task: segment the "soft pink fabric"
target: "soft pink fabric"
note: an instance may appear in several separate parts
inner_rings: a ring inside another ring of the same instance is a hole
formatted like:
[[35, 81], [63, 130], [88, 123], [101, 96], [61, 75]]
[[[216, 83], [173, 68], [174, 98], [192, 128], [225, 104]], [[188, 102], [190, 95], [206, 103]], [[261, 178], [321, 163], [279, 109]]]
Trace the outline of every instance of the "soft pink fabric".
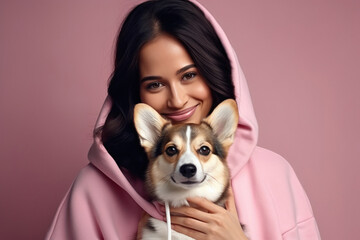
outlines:
[[[252, 240], [262, 239], [271, 240], [283, 239], [288, 240], [300, 239], [312, 240], [320, 238], [309, 200], [290, 165], [280, 156], [268, 150], [256, 146], [258, 134], [258, 127], [245, 78], [237, 60], [236, 55], [223, 31], [212, 16], [198, 3], [193, 1], [201, 8], [216, 30], [226, 50], [232, 65], [233, 80], [240, 117], [234, 144], [229, 151], [228, 163], [231, 170], [233, 190], [240, 221], [245, 224]], [[88, 155], [90, 163], [81, 171], [60, 205], [46, 239], [134, 239], [136, 235], [138, 222], [144, 210], [156, 218], [163, 218], [156, 205], [143, 199], [142, 182], [130, 177], [119, 169], [115, 162], [103, 146], [99, 138], [95, 138]], [[111, 107], [111, 99], [107, 98], [103, 106], [95, 127], [103, 125]]]

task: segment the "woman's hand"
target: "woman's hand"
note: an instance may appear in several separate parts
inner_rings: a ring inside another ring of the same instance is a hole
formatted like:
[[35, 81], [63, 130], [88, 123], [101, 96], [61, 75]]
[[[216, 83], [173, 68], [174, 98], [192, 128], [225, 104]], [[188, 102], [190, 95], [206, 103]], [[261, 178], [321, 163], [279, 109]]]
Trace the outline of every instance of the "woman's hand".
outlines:
[[234, 198], [231, 188], [229, 189], [229, 197], [226, 203], [226, 208], [225, 209], [203, 198], [189, 198], [188, 201], [191, 206], [197, 205], [197, 207], [188, 207], [186, 206], [178, 208], [171, 208], [171, 215], [172, 213], [171, 221], [173, 230], [184, 234], [198, 240], [206, 239], [207, 240], [215, 239], [240, 240], [245, 240], [247, 239], [241, 227], [236, 210]]

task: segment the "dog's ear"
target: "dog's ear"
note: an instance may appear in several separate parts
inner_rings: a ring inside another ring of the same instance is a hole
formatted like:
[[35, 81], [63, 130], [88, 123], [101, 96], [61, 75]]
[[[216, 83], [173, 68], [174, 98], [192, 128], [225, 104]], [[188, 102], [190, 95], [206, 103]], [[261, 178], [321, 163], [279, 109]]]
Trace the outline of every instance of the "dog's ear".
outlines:
[[222, 143], [225, 148], [228, 148], [233, 142], [235, 132], [237, 128], [238, 120], [238, 113], [237, 106], [236, 102], [232, 99], [227, 99], [220, 103], [207, 118], [206, 117], [203, 121], [209, 124], [212, 128], [219, 141]]
[[148, 105], [143, 103], [135, 104], [134, 113], [134, 123], [140, 139], [141, 146], [145, 148], [146, 152], [148, 152], [152, 146], [153, 147], [161, 133], [163, 127], [168, 121], [161, 117], [161, 116], [158, 112]]

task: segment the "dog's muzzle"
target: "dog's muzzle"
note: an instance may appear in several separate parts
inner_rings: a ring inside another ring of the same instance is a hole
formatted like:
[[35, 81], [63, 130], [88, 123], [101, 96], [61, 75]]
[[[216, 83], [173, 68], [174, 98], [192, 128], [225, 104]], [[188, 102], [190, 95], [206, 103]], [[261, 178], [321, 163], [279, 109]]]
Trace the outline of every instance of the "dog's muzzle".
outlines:
[[206, 176], [206, 175], [202, 173], [201, 169], [198, 171], [197, 167], [193, 164], [191, 163], [187, 163], [182, 165], [181, 165], [179, 169], [176, 171], [174, 173], [171, 177], [171, 179], [175, 184], [179, 184], [185, 186], [195, 185], [201, 183], [205, 180]]

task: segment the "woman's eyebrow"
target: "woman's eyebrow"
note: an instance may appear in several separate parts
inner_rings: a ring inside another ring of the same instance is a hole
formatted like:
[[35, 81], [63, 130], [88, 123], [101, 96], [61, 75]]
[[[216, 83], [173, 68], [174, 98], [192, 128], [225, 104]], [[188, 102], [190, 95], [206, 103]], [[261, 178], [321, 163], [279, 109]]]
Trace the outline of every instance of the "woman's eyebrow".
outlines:
[[159, 76], [148, 76], [143, 78], [140, 80], [140, 83], [151, 80], [158, 80], [162, 78]]
[[[184, 72], [189, 69], [195, 67], [195, 64], [190, 64], [188, 65], [187, 65], [176, 71], [176, 75], [177, 75]], [[147, 76], [143, 78], [140, 81], [140, 83], [151, 80], [159, 80], [163, 78], [160, 76]]]
[[195, 64], [191, 64], [187, 65], [176, 71], [176, 75], [180, 74], [180, 73], [184, 72], [189, 69], [195, 67]]

